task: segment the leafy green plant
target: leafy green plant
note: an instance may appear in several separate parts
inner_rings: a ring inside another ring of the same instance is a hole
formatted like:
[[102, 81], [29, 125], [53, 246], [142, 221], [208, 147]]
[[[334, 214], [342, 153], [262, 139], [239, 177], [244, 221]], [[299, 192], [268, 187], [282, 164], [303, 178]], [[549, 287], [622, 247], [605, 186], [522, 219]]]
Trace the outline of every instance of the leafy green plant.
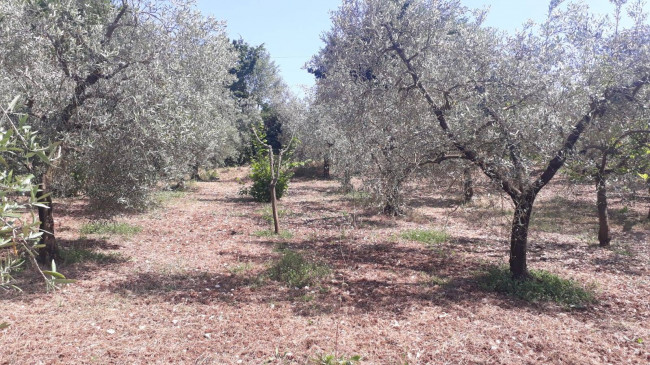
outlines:
[[14, 280], [12, 273], [22, 270], [24, 262], [24, 260], [13, 255], [8, 255], [1, 259], [0, 260], [0, 288], [14, 288], [12, 289], [21, 290], [13, 284]]
[[92, 234], [117, 234], [127, 236], [133, 235], [138, 233], [142, 231], [142, 228], [138, 226], [129, 224], [128, 223], [114, 222], [97, 221], [89, 223], [83, 225], [80, 230], [80, 233], [85, 235]]
[[402, 232], [400, 236], [405, 239], [420, 242], [431, 245], [432, 244], [438, 244], [446, 242], [449, 238], [449, 236], [446, 232], [434, 230], [426, 230], [414, 229]]
[[337, 357], [336, 355], [330, 354], [320, 354], [316, 356], [318, 357], [312, 359], [312, 363], [316, 365], [356, 365], [361, 363], [362, 357], [359, 355], [355, 355], [350, 357], [342, 356]]
[[313, 284], [321, 278], [329, 274], [330, 270], [327, 266], [309, 260], [299, 253], [288, 249], [285, 249], [280, 259], [275, 262], [268, 270], [268, 274], [271, 279], [278, 281], [283, 282], [292, 287], [302, 287]]
[[[242, 189], [243, 192], [252, 196], [257, 202], [271, 202], [270, 186], [272, 179], [271, 167], [269, 161], [269, 153], [266, 146], [255, 139], [253, 139], [255, 150], [255, 154], [252, 160], [251, 167], [252, 172], [250, 176], [253, 185], [246, 189]], [[280, 164], [278, 171], [279, 172], [275, 188], [276, 192], [276, 198], [279, 199], [287, 192], [289, 186], [289, 182], [293, 175], [293, 168], [301, 166], [306, 162], [299, 162], [291, 161], [292, 156], [298, 143], [295, 141], [288, 150], [284, 153], [282, 158], [276, 158]], [[263, 125], [256, 126], [256, 132], [261, 142], [267, 143]]]
[[532, 303], [541, 302], [554, 302], [558, 304], [570, 307], [582, 307], [587, 304], [595, 302], [595, 295], [593, 286], [588, 287], [584, 287], [572, 280], [563, 279], [554, 274], [544, 271], [531, 270], [529, 275], [533, 276], [528, 280], [517, 280], [512, 278], [512, 275], [506, 267], [492, 267], [484, 274], [479, 277], [479, 284], [484, 290], [493, 291], [510, 295]]
[[24, 262], [29, 261], [45, 280], [48, 290], [57, 288], [57, 284], [72, 282], [56, 271], [56, 264], [52, 259], [51, 270], [42, 270], [36, 261], [38, 249], [46, 247], [39, 242], [43, 233], [39, 228], [40, 223], [34, 212], [37, 208], [49, 209], [44, 202], [49, 194], [43, 194], [34, 180], [33, 170], [36, 165], [48, 165], [54, 158], [56, 151], [56, 145], [44, 147], [39, 144], [38, 134], [27, 124], [27, 115], [15, 113], [19, 98], [14, 98], [5, 110], [3, 107], [0, 116], [0, 171], [0, 222], [0, 270], [0, 289], [13, 289], [20, 290], [15, 284], [13, 273], [21, 270]]
[[[251, 166], [252, 170], [252, 174], [250, 176], [254, 184], [245, 191], [253, 197], [253, 199], [259, 202], [271, 202], [271, 197], [269, 187], [271, 180], [271, 172], [267, 162], [254, 160]], [[276, 187], [276, 195], [277, 199], [281, 199], [289, 188], [289, 181], [292, 176], [291, 171], [281, 171], [278, 180]]]

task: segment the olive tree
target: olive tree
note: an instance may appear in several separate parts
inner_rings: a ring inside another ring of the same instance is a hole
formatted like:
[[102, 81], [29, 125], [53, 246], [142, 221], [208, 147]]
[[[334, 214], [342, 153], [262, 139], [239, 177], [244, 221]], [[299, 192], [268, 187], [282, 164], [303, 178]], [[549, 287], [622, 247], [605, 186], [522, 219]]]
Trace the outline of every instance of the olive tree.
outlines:
[[[160, 179], [176, 178], [210, 158], [222, 159], [230, 154], [239, 141], [232, 123], [237, 110], [228, 88], [234, 78], [228, 73], [236, 61], [236, 55], [226, 36], [224, 23], [201, 16], [192, 3], [142, 1], [138, 0], [64, 0], [32, 1], [11, 0], [0, 3], [0, 73], [3, 95], [24, 94], [24, 112], [29, 115], [31, 124], [43, 132], [44, 138], [61, 142], [62, 156], [55, 165], [42, 167], [36, 177], [45, 195], [70, 180], [100, 208], [117, 207], [139, 208], [146, 204], [148, 194]], [[41, 227], [45, 244], [44, 261], [48, 263], [55, 253], [53, 209], [42, 210]]]
[[[613, 21], [590, 14], [585, 4], [551, 2], [546, 22], [538, 25], [528, 23], [516, 34], [511, 36], [483, 26], [485, 12], [468, 10], [456, 1], [431, 1], [423, 0], [401, 1], [352, 0], [344, 2], [333, 16], [333, 27], [328, 36], [329, 52], [335, 55], [335, 62], [326, 65], [325, 76], [338, 72], [342, 78], [353, 78], [349, 70], [370, 69], [378, 80], [410, 100], [413, 107], [426, 103], [425, 117], [435, 123], [436, 133], [450, 143], [461, 156], [475, 165], [510, 197], [515, 208], [510, 237], [510, 270], [515, 279], [529, 278], [526, 260], [529, 222], [536, 197], [560, 170], [574, 150], [577, 142], [594, 121], [610, 117], [624, 103], [631, 109], [639, 106], [635, 102], [650, 82], [650, 59], [647, 44], [649, 29], [642, 21], [641, 6], [633, 3], [630, 10], [638, 19], [629, 31], [615, 33]], [[341, 87], [341, 98], [352, 100], [360, 95], [360, 89]], [[623, 37], [627, 52], [616, 53], [611, 50]]]
[[613, 123], [609, 122], [602, 125], [596, 124], [595, 131], [583, 141], [580, 147], [580, 153], [571, 164], [574, 171], [590, 179], [594, 182], [596, 194], [596, 204], [599, 224], [598, 237], [600, 246], [609, 246], [612, 237], [610, 232], [608, 208], [608, 187], [611, 180], [615, 179], [625, 183], [638, 178], [637, 174], [642, 174], [650, 162], [645, 151], [650, 149], [650, 125], [646, 119], [639, 123], [634, 123], [621, 116], [620, 121], [627, 121], [627, 123]]

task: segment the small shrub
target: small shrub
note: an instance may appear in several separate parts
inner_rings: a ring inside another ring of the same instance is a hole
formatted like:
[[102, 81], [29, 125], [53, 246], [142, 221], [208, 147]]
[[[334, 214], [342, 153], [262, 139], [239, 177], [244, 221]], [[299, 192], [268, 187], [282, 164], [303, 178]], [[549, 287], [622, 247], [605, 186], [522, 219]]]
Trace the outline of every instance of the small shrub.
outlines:
[[303, 287], [314, 283], [321, 278], [329, 274], [330, 270], [324, 265], [310, 261], [300, 254], [291, 250], [284, 250], [282, 257], [274, 263], [268, 271], [269, 277], [274, 280], [285, 283], [292, 287]]
[[200, 170], [198, 174], [198, 177], [199, 181], [207, 182], [218, 181], [219, 179], [219, 174], [217, 170], [215, 169], [209, 169], [207, 170]]
[[80, 233], [85, 235], [92, 234], [116, 234], [123, 235], [127, 236], [136, 234], [141, 232], [142, 228], [138, 226], [127, 224], [129, 223], [105, 222], [92, 222], [83, 225], [80, 230]]
[[553, 302], [570, 307], [582, 307], [587, 304], [595, 302], [595, 295], [592, 287], [584, 288], [574, 281], [561, 278], [554, 274], [543, 271], [531, 270], [532, 279], [523, 281], [513, 279], [507, 267], [492, 267], [484, 274], [479, 279], [479, 283], [484, 290], [493, 291], [510, 295], [532, 303], [541, 302]]
[[[252, 171], [251, 178], [254, 184], [245, 191], [252, 196], [258, 202], [271, 202], [271, 195], [269, 187], [271, 180], [271, 173], [268, 161], [264, 160], [265, 161], [254, 161], [252, 165]], [[289, 181], [293, 175], [292, 172], [287, 170], [288, 171], [281, 171], [276, 186], [276, 198], [281, 199], [288, 189]]]
[[402, 238], [414, 241], [420, 242], [431, 245], [432, 244], [438, 244], [446, 242], [449, 238], [449, 236], [446, 232], [433, 230], [420, 230], [416, 229], [414, 230], [408, 230], [401, 233]]

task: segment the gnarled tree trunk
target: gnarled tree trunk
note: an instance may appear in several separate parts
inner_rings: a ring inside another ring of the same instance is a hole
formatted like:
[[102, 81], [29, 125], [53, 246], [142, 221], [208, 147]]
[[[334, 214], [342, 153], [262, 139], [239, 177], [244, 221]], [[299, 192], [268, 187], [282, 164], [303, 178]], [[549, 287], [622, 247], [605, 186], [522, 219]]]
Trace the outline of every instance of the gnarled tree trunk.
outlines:
[[53, 211], [53, 204], [51, 195], [48, 195], [48, 187], [47, 178], [43, 177], [43, 181], [39, 186], [39, 190], [36, 195], [38, 201], [45, 204], [50, 208], [38, 207], [38, 212], [40, 224], [40, 230], [42, 234], [39, 244], [44, 246], [38, 250], [38, 259], [41, 264], [50, 265], [52, 261], [58, 259], [58, 248], [54, 233], [55, 229]]
[[324, 156], [323, 163], [323, 178], [328, 179], [330, 179], [331, 175], [330, 174], [330, 159], [329, 154], [327, 154]]
[[383, 209], [383, 213], [387, 215], [394, 216], [400, 215], [403, 213], [400, 192], [400, 186], [394, 186], [389, 188], [389, 191], [387, 192]]
[[471, 169], [469, 167], [465, 167], [463, 171], [463, 203], [466, 204], [470, 203], [472, 199], [474, 194], [473, 187], [473, 182], [471, 173]]
[[343, 173], [343, 177], [341, 183], [341, 187], [343, 191], [343, 193], [349, 193], [353, 191], [354, 187], [351, 181], [352, 177], [350, 172], [347, 168]]
[[599, 227], [598, 237], [600, 246], [603, 247], [609, 246], [611, 239], [609, 226], [608, 207], [607, 197], [606, 178], [604, 174], [600, 173], [596, 176], [597, 204]]
[[526, 192], [515, 200], [515, 210], [511, 230], [511, 241], [509, 265], [513, 278], [518, 279], [528, 279], [530, 276], [527, 267], [527, 246], [528, 232], [533, 205], [536, 196], [536, 192]]
[[200, 165], [197, 161], [196, 163], [192, 165], [192, 169], [190, 179], [197, 181], [199, 181], [201, 180], [199, 171], [200, 169]]

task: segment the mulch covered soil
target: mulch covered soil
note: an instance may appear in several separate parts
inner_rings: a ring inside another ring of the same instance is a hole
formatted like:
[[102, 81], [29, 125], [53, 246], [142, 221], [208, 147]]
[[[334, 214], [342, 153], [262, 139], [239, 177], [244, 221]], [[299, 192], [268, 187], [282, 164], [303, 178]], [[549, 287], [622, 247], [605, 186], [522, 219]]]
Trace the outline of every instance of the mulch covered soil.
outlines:
[[[492, 264], [507, 264], [511, 204], [487, 184], [477, 188], [477, 201], [460, 207], [456, 189], [422, 184], [410, 187], [410, 211], [406, 217], [394, 218], [377, 215], [357, 197], [338, 193], [338, 182], [314, 179], [295, 179], [287, 196], [280, 201], [282, 229], [291, 232], [280, 237], [269, 235], [268, 208], [238, 194], [246, 169], [223, 169], [219, 181], [196, 183], [189, 192], [165, 201], [162, 206], [145, 213], [120, 216], [115, 220], [143, 227], [138, 234], [80, 234], [81, 226], [88, 222], [83, 200], [62, 200], [57, 207], [57, 237], [68, 256], [76, 252], [76, 259], [59, 265], [58, 270], [77, 282], [48, 295], [42, 282], [29, 269], [20, 275], [23, 293], [2, 292], [0, 321], [11, 325], [0, 332], [0, 364], [308, 364], [330, 353], [340, 357], [363, 356], [362, 364], [629, 364], [650, 364], [650, 225], [640, 220], [649, 202], [612, 200], [613, 242], [612, 249], [597, 248], [593, 188], [586, 186], [573, 188], [557, 183], [539, 197], [531, 229], [529, 267], [546, 270], [586, 285], [595, 284], [598, 302], [576, 309], [552, 303], [533, 303], [481, 289], [476, 278]], [[288, 248], [331, 268], [330, 274], [311, 286], [297, 288], [266, 278], [268, 267]], [[399, 233], [413, 228], [446, 231], [450, 237], [446, 242], [429, 246], [403, 238]]]

